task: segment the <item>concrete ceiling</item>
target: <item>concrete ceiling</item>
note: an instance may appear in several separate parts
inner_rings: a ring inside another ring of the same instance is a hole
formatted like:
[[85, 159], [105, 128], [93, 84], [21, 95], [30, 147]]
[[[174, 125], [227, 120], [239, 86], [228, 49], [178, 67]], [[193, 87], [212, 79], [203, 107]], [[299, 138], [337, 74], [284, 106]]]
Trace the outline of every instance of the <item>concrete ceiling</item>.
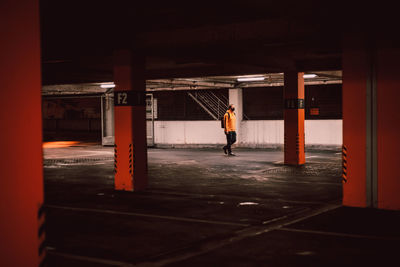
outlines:
[[258, 1], [254, 0], [240, 1], [191, 1], [186, 4], [170, 1], [138, 3], [134, 1], [78, 1], [61, 1], [41, 0], [42, 64], [43, 84], [95, 83], [112, 81], [112, 54], [115, 49], [131, 49], [146, 56], [146, 80], [177, 78], [278, 73], [287, 70], [314, 71], [341, 70], [341, 49], [344, 25], [348, 25], [351, 12], [343, 9], [339, 2], [329, 3], [322, 1]]
[[[283, 73], [269, 73], [267, 74], [245, 75], [217, 76], [194, 77], [188, 78], [151, 79], [146, 81], [146, 91], [150, 92], [159, 91], [193, 90], [216, 89], [249, 88], [258, 87], [283, 86]], [[113, 92], [113, 81], [103, 83], [66, 84], [52, 85], [44, 85], [42, 89], [42, 96], [71, 96], [78, 95], [82, 96], [99, 95], [105, 94]], [[316, 77], [305, 77], [305, 85], [334, 84], [338, 84], [342, 83], [342, 71], [324, 71], [322, 72], [315, 72], [311, 73]], [[239, 79], [245, 78], [249, 79], [255, 77], [260, 79], [256, 81], [248, 80], [243, 81]]]

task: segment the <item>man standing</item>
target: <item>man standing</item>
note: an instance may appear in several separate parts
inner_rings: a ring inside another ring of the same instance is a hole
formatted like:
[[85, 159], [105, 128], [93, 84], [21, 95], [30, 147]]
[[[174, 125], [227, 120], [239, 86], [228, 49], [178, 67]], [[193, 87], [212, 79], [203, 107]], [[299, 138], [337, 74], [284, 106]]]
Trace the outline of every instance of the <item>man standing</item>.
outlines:
[[236, 155], [232, 153], [231, 146], [233, 144], [236, 142], [236, 117], [234, 112], [235, 108], [234, 104], [230, 104], [227, 111], [224, 116], [224, 129], [227, 139], [227, 145], [223, 147], [224, 153], [229, 155], [230, 156], [234, 156]]

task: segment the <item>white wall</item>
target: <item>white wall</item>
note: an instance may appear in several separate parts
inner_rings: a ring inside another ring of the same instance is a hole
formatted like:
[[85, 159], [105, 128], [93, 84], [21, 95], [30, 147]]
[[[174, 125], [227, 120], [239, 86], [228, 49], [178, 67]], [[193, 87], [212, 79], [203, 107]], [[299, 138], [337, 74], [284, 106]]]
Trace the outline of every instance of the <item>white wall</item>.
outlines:
[[335, 145], [342, 146], [342, 120], [305, 120], [305, 143], [309, 145]]
[[[155, 145], [179, 145], [212, 144], [224, 144], [226, 140], [219, 121], [155, 121]], [[251, 121], [242, 121], [241, 126], [238, 131], [238, 139], [241, 146], [255, 147], [259, 146], [278, 145], [282, 145], [284, 140], [284, 127], [283, 120], [253, 120]], [[338, 146], [342, 145], [342, 120], [305, 120], [305, 138], [306, 145], [331, 145]]]
[[224, 134], [223, 130], [220, 125], [220, 121], [154, 121], [155, 141], [155, 145], [164, 144], [169, 144], [167, 145], [176, 144], [221, 144], [225, 143], [226, 138]]
[[241, 126], [241, 132], [237, 134], [240, 136], [240, 141], [243, 146], [255, 147], [259, 146], [283, 144], [284, 140], [284, 125], [283, 120], [251, 120], [247, 121], [242, 121]]

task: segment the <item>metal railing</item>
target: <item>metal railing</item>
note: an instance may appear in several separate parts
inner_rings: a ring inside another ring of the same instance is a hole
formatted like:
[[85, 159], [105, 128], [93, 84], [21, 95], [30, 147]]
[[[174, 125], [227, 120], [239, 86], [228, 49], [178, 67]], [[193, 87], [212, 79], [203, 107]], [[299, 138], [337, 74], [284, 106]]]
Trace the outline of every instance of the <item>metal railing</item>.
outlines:
[[[188, 92], [188, 95], [204, 109], [213, 119], [218, 120], [223, 117], [229, 105], [229, 100], [222, 94], [217, 94], [211, 91], [201, 90], [200, 90], [192, 92]], [[247, 117], [244, 113], [243, 116], [244, 118], [248, 118]]]

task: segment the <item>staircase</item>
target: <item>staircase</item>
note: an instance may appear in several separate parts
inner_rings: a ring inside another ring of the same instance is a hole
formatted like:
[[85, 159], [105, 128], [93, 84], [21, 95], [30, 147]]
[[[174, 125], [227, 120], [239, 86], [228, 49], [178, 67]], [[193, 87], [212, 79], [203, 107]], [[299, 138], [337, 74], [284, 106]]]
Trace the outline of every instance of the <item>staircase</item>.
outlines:
[[[223, 94], [216, 92], [205, 90], [199, 90], [192, 92], [188, 92], [188, 95], [206, 111], [213, 119], [218, 120], [223, 117], [227, 110], [228, 109], [229, 101]], [[244, 119], [248, 117], [243, 114]]]

